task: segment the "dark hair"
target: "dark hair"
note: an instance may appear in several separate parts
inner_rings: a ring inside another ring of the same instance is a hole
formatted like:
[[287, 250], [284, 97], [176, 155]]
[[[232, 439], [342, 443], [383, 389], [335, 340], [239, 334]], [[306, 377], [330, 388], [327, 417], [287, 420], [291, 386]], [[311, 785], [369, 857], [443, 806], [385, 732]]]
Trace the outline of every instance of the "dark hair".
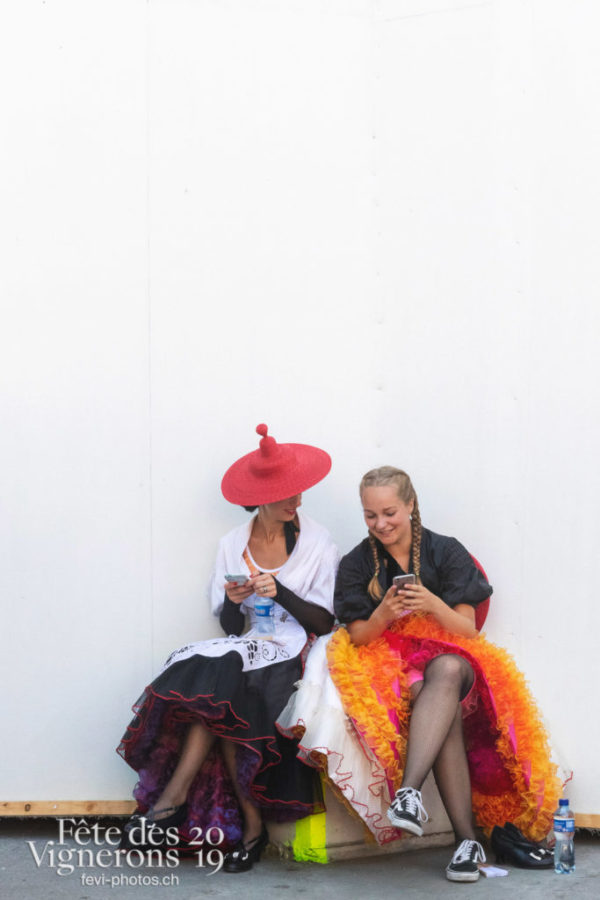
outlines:
[[253, 512], [257, 510], [258, 508], [258, 506], [256, 505], [254, 506], [243, 506], [244, 509], [249, 512]]

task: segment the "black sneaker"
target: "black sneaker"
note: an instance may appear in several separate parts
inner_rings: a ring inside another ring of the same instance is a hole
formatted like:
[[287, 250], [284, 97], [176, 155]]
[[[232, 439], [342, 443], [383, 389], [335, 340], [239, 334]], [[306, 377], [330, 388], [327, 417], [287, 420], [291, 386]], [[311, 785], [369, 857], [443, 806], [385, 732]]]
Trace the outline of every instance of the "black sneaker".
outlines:
[[448, 880], [459, 882], [473, 882], [478, 880], [479, 876], [479, 868], [478, 863], [486, 861], [485, 853], [480, 843], [474, 840], [464, 839], [460, 844], [454, 853], [451, 861], [446, 868], [446, 876]]
[[424, 832], [421, 823], [427, 822], [429, 818], [423, 806], [420, 792], [412, 787], [404, 787], [396, 791], [395, 798], [387, 812], [388, 818], [393, 825], [417, 836], [421, 836]]

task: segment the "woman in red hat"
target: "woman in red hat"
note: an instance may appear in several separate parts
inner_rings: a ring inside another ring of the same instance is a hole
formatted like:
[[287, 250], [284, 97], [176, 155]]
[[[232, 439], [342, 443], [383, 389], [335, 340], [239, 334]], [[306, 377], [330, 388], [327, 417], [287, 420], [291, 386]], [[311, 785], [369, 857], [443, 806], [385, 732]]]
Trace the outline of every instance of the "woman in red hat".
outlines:
[[[206, 833], [206, 828], [221, 828], [229, 848], [223, 867], [227, 872], [247, 871], [258, 858], [269, 839], [262, 818], [288, 822], [323, 809], [319, 783], [307, 768], [296, 762], [296, 744], [279, 734], [274, 724], [302, 673], [301, 654], [309, 634], [323, 635], [333, 625], [333, 589], [339, 554], [328, 532], [300, 511], [302, 492], [322, 480], [332, 467], [328, 453], [309, 445], [276, 443], [262, 424], [256, 428], [261, 437], [259, 449], [241, 458], [226, 472], [221, 485], [226, 499], [258, 514], [221, 539], [209, 588], [212, 609], [229, 637], [189, 644], [174, 652], [134, 707], [135, 715], [117, 751], [141, 776], [134, 792], [140, 809], [124, 827], [122, 849], [140, 845], [135, 836], [152, 829], [154, 846], [170, 828], [179, 828], [185, 838]], [[265, 636], [254, 608], [271, 600], [275, 633]], [[248, 618], [250, 629], [243, 634]]]

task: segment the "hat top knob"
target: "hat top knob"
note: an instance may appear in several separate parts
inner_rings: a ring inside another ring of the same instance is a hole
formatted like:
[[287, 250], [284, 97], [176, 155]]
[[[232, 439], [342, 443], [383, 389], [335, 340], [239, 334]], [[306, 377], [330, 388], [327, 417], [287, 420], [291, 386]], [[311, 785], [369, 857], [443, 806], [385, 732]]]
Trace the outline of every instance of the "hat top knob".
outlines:
[[260, 448], [261, 455], [266, 457], [273, 456], [277, 451], [277, 444], [274, 438], [268, 434], [268, 426], [265, 424], [259, 424], [256, 428], [257, 434], [261, 435]]

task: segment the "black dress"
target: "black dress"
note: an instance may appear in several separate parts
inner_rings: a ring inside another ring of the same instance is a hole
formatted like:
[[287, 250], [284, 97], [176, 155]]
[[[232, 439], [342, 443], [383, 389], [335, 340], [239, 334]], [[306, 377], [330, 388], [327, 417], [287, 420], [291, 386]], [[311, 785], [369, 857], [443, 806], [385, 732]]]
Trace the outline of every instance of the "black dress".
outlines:
[[[140, 811], [145, 812], [159, 797], [179, 761], [182, 744], [191, 723], [199, 722], [216, 736], [229, 739], [237, 745], [237, 779], [242, 790], [259, 807], [266, 820], [291, 821], [323, 809], [320, 780], [296, 759], [297, 743], [281, 735], [274, 724], [303, 671], [302, 653], [308, 639], [303, 627], [282, 607], [275, 602], [276, 639], [264, 640], [255, 632], [254, 594], [242, 605], [252, 624], [247, 634], [191, 643], [174, 652], [134, 706], [135, 714], [117, 750], [140, 777], [134, 792]], [[296, 546], [277, 576], [277, 581], [303, 599], [332, 611], [333, 591], [338, 552], [327, 531], [303, 513], [299, 514], [300, 530]], [[224, 846], [233, 846], [241, 837], [242, 825], [238, 804], [217, 741], [192, 784], [188, 797], [189, 818], [180, 832], [189, 837], [192, 828], [219, 827], [225, 834]], [[218, 615], [223, 605], [225, 573], [249, 572], [246, 549], [252, 521], [229, 533], [221, 540], [209, 591], [214, 613]]]

